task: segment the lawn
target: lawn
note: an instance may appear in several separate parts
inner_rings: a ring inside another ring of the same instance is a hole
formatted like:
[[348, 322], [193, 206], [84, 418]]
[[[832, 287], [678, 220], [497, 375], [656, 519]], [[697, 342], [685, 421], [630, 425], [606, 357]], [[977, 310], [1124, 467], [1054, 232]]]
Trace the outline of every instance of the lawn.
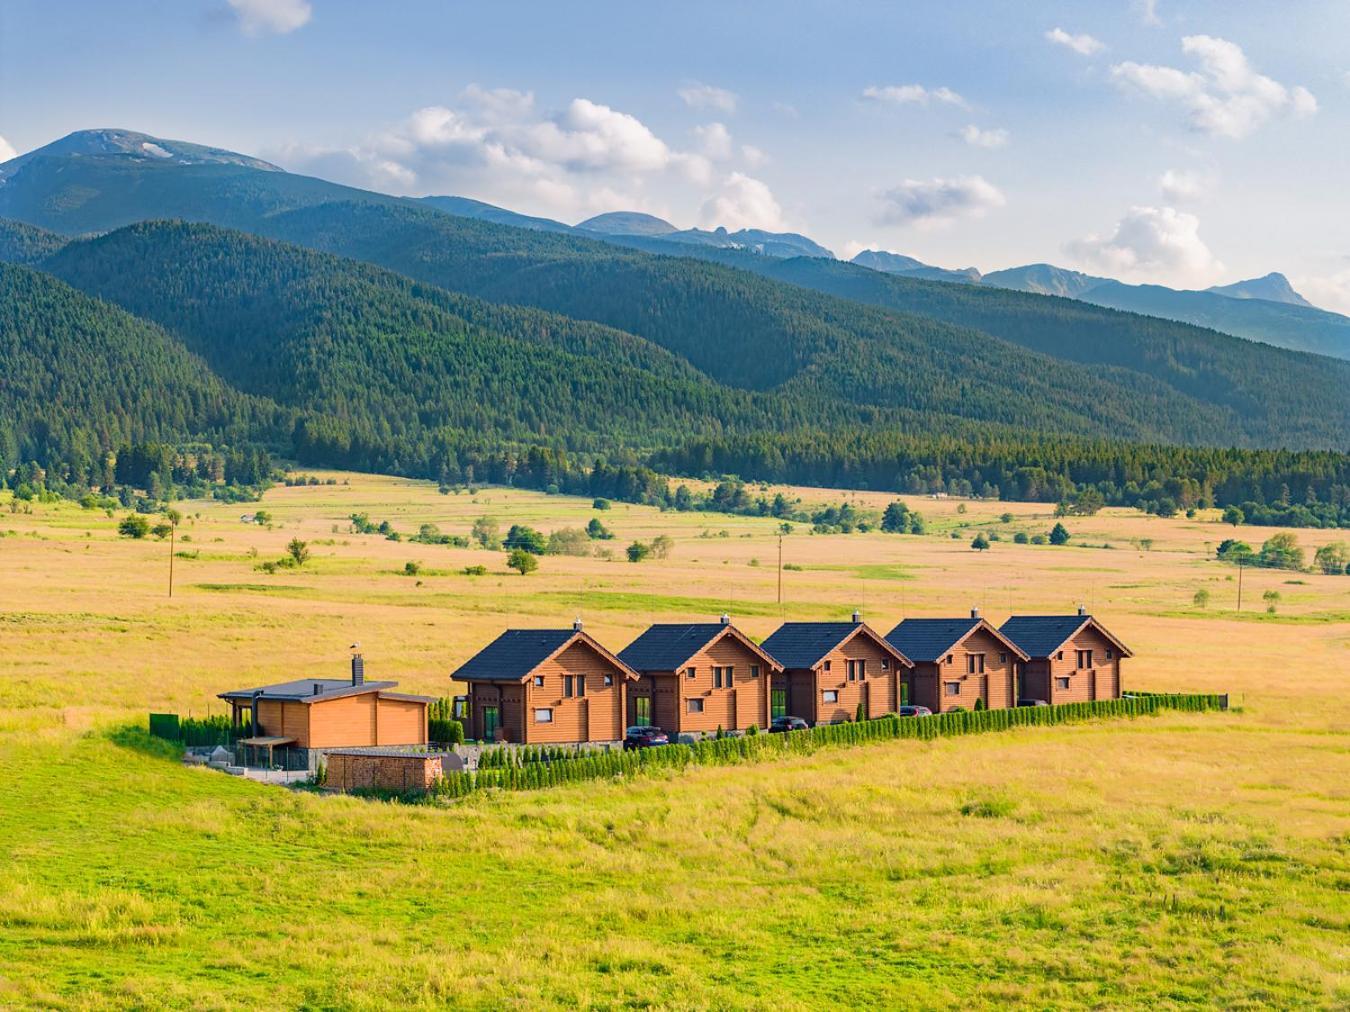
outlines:
[[[1075, 537], [1065, 548], [1012, 544], [1014, 531], [1043, 532], [1055, 523], [1045, 506], [908, 499], [931, 521], [929, 536], [788, 534], [783, 543], [785, 603], [777, 603], [777, 523], [763, 519], [675, 513], [493, 488], [442, 496], [425, 482], [336, 474], [337, 485], [273, 489], [262, 505], [275, 518], [271, 530], [239, 521], [252, 506], [188, 503], [174, 596], [167, 597], [168, 543], [118, 539], [114, 520], [64, 503], [1, 512], [0, 649], [8, 661], [0, 675], [0, 846], [0, 1007], [518, 1007], [1082, 1006], [1344, 1007], [1350, 1000], [1350, 579], [1247, 569], [1237, 616], [1235, 570], [1212, 560], [1213, 546], [1233, 532], [1210, 517], [1164, 520], [1122, 510], [1065, 521]], [[506, 625], [567, 624], [577, 614], [603, 643], [620, 648], [649, 622], [730, 613], [757, 637], [784, 617], [843, 617], [856, 607], [884, 632], [903, 616], [1071, 609], [1081, 600], [1136, 651], [1123, 672], [1127, 688], [1232, 692], [1236, 710], [825, 750], [809, 757], [493, 797], [436, 809], [288, 792], [181, 766], [122, 728], [154, 708], [203, 715], [222, 689], [304, 675], [341, 677], [349, 643], [361, 641], [369, 673], [415, 691], [449, 694], [448, 673]], [[347, 529], [353, 511], [412, 535], [423, 522], [462, 535], [481, 514], [550, 531], [599, 517], [616, 532], [612, 559], [546, 557], [528, 578], [506, 571], [502, 553], [391, 541]], [[256, 568], [297, 536], [310, 542], [312, 563], [270, 575]], [[664, 533], [676, 542], [669, 559], [627, 564], [623, 547]], [[975, 530], [1002, 534], [987, 553], [968, 549]], [[1297, 532], [1308, 554], [1336, 532]], [[843, 493], [797, 490], [809, 502], [838, 501]], [[880, 509], [889, 497], [849, 492], [861, 505]], [[1238, 535], [1257, 544], [1272, 532], [1243, 527]], [[1275, 615], [1265, 613], [1264, 591], [1280, 591]], [[1190, 603], [1201, 586], [1212, 592], [1205, 610]]]

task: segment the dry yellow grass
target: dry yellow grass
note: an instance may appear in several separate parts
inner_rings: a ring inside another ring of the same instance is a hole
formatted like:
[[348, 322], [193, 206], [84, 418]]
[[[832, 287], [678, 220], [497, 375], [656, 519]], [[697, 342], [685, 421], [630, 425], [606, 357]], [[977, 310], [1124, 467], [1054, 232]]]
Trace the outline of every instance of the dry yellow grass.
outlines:
[[[424, 521], [461, 535], [480, 514], [551, 530], [590, 519], [590, 502], [494, 488], [444, 497], [426, 483], [336, 474], [345, 484], [272, 490], [261, 505], [276, 517], [270, 531], [239, 522], [254, 507], [190, 503], [174, 598], [166, 598], [168, 544], [118, 539], [113, 520], [63, 504], [1, 515], [0, 644], [0, 757], [13, 782], [0, 809], [0, 840], [13, 860], [0, 871], [0, 1005], [645, 1005], [663, 1007], [862, 1005], [1345, 1005], [1350, 919], [1350, 578], [1253, 570], [1244, 573], [1244, 614], [1235, 615], [1236, 570], [1213, 561], [1213, 546], [1234, 532], [1209, 518], [1161, 520], [1122, 510], [1069, 521], [1071, 547], [1013, 545], [1013, 531], [1045, 532], [1054, 522], [1046, 506], [905, 498], [930, 520], [930, 536], [789, 534], [783, 541], [787, 617], [843, 617], [856, 606], [883, 631], [905, 615], [1064, 611], [1083, 601], [1137, 652], [1124, 671], [1128, 688], [1231, 692], [1242, 711], [1016, 732], [932, 743], [900, 742], [624, 785], [591, 784], [471, 803], [447, 812], [302, 796], [174, 766], [83, 733], [157, 709], [203, 714], [223, 688], [343, 670], [349, 642], [361, 641], [370, 673], [417, 691], [448, 694], [448, 673], [507, 625], [564, 625], [578, 613], [601, 640], [618, 649], [650, 622], [731, 613], [751, 634], [766, 635], [778, 622], [775, 521], [624, 506], [597, 515], [616, 531], [615, 560], [550, 557], [528, 578], [505, 571], [503, 554], [397, 542], [347, 532], [347, 515], [363, 511], [409, 535]], [[621, 560], [626, 543], [665, 533], [676, 540], [671, 558], [634, 565]], [[295, 535], [310, 542], [314, 560], [299, 571], [258, 572]], [[962, 816], [967, 800], [1011, 802], [1007, 818]], [[968, 549], [976, 529], [1003, 534], [988, 553]], [[1337, 532], [1297, 531], [1309, 554]], [[1273, 618], [1260, 598], [1270, 588], [1283, 595]], [[1237, 535], [1256, 544], [1274, 531], [1240, 528]], [[1212, 591], [1207, 610], [1190, 604], [1200, 586]], [[849, 496], [878, 509], [889, 496]]]

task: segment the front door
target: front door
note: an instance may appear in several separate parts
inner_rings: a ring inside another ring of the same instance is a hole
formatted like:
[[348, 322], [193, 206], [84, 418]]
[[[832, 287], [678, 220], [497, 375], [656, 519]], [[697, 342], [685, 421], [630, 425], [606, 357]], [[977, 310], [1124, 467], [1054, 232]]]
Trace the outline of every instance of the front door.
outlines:
[[500, 725], [499, 708], [495, 706], [483, 706], [482, 713], [483, 739], [488, 742], [495, 742], [498, 729]]
[[633, 725], [650, 726], [652, 722], [652, 701], [650, 696], [633, 696], [634, 714]]
[[788, 715], [787, 692], [786, 688], [773, 688], [771, 691], [771, 718], [776, 718]]

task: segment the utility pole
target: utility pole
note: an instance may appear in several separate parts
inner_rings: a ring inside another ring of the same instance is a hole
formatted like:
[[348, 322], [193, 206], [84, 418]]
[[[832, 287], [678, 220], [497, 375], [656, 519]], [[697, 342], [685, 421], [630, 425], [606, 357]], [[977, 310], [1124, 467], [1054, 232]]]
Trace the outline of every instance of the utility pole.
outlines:
[[1244, 560], [1243, 554], [1238, 554], [1239, 577], [1238, 580], [1237, 611], [1240, 612], [1242, 607], [1242, 591]]
[[169, 580], [168, 593], [169, 598], [173, 597], [174, 558], [175, 546], [176, 524], [170, 519], [170, 526], [171, 530], [170, 535]]
[[780, 532], [778, 536], [778, 561], [777, 584], [777, 599], [780, 609], [780, 619], [782, 616], [783, 594], [783, 563], [782, 559], [783, 547], [783, 534]]

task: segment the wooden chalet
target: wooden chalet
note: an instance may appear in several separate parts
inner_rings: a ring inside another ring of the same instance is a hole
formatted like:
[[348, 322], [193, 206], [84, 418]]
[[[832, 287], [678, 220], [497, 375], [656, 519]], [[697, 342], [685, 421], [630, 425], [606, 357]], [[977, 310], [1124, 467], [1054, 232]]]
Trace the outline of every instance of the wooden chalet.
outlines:
[[525, 629], [507, 630], [450, 676], [468, 685], [468, 736], [485, 741], [502, 741], [521, 744], [611, 742], [623, 739], [629, 687], [638, 680], [638, 673], [590, 636], [577, 621], [571, 629]]
[[352, 656], [350, 679], [302, 679], [221, 693], [217, 697], [230, 703], [233, 727], [241, 726], [245, 712], [250, 715], [252, 735], [239, 743], [254, 748], [288, 748], [314, 750], [341, 747], [358, 747], [426, 744], [428, 740], [428, 707], [434, 700], [430, 697], [397, 692], [396, 681], [366, 681], [362, 656]]
[[903, 700], [903, 683], [912, 662], [906, 654], [861, 620], [857, 612], [849, 622], [787, 622], [764, 641], [762, 648], [778, 660], [784, 671], [775, 677], [771, 695], [771, 716], [797, 716], [811, 723], [835, 723], [855, 719], [860, 709], [866, 719], [897, 711]]
[[1122, 688], [1120, 663], [1122, 658], [1132, 656], [1130, 649], [1080, 606], [1076, 614], [1060, 616], [1013, 616], [1000, 627], [1000, 632], [1029, 656], [1022, 678], [1021, 696], [1056, 704], [1120, 698]]
[[658, 726], [673, 739], [680, 734], [702, 735], [722, 730], [745, 730], [751, 726], [766, 727], [771, 717], [771, 684], [782, 668], [776, 660], [732, 624], [725, 614], [718, 623], [653, 624], [618, 655], [621, 660], [641, 676], [629, 691], [628, 724]]
[[1008, 708], [1016, 705], [1021, 667], [1029, 658], [1025, 651], [972, 609], [969, 618], [913, 618], [902, 621], [887, 637], [891, 645], [906, 655], [913, 663], [906, 695], [909, 704], [925, 706], [937, 713], [958, 708], [973, 710], [981, 699], [986, 708]]

